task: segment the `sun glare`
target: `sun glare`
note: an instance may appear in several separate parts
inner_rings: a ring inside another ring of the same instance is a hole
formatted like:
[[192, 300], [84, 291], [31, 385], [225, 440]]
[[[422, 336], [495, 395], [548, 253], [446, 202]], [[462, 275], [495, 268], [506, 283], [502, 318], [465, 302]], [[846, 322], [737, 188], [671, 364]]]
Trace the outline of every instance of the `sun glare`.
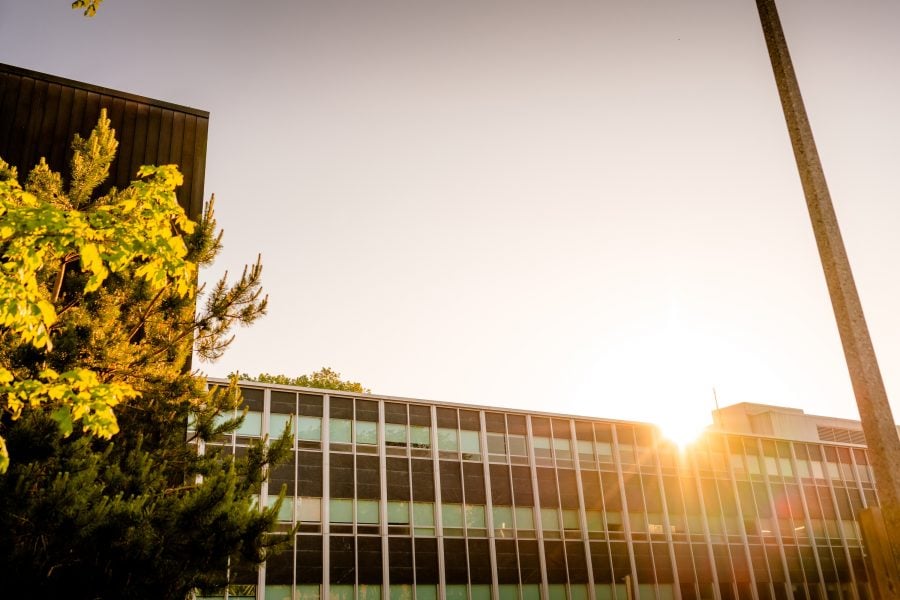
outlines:
[[703, 433], [707, 425], [693, 418], [693, 415], [685, 414], [685, 418], [676, 417], [667, 419], [657, 424], [663, 436], [677, 445], [680, 450], [685, 450], [687, 446], [696, 441]]

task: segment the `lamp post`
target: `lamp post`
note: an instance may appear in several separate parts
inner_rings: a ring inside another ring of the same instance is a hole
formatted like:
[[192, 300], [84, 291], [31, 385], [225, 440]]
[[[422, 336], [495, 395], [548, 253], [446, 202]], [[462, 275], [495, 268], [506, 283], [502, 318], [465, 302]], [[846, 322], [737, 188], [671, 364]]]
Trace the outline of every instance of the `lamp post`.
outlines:
[[[820, 161], [774, 0], [756, 0], [758, 10], [797, 165], [835, 316], [874, 471], [886, 529], [889, 540], [900, 540], [900, 442], [844, 246]], [[898, 562], [899, 547], [894, 553], [894, 565]]]

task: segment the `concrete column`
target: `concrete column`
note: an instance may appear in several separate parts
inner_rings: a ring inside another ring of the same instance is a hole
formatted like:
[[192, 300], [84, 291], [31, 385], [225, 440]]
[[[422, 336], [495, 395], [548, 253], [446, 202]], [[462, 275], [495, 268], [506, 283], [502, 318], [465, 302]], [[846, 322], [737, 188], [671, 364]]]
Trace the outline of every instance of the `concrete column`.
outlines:
[[[774, 0], [756, 0], [762, 26], [817, 244], [845, 356], [876, 478], [888, 539], [900, 539], [900, 470], [895, 468], [900, 462], [900, 442], [874, 351], [826, 182]], [[895, 569], [900, 560], [897, 555], [900, 548], [894, 548]]]

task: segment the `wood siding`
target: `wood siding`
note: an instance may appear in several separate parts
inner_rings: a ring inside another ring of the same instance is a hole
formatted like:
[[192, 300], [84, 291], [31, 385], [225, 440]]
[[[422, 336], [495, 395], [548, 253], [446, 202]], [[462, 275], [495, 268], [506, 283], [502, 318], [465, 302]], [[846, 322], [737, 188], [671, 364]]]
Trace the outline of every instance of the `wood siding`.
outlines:
[[18, 169], [20, 182], [43, 156], [52, 169], [67, 177], [72, 153], [70, 146], [74, 133], [87, 137], [99, 118], [101, 109], [105, 108], [119, 143], [117, 156], [110, 168], [110, 177], [100, 188], [104, 192], [113, 186], [124, 189], [134, 177], [139, 166], [146, 164], [177, 164], [184, 176], [184, 183], [177, 193], [179, 202], [192, 218], [197, 219], [202, 212], [209, 113], [202, 111], [23, 69], [0, 63], [0, 157]]

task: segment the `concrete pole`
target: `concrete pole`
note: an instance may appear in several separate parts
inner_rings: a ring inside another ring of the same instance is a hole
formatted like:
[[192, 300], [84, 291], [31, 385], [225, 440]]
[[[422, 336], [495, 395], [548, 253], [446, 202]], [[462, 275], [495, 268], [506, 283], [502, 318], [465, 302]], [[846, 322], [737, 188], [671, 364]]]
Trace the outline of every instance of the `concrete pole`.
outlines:
[[831, 300], [876, 479], [881, 505], [890, 539], [900, 541], [900, 442], [840, 232], [830, 196], [774, 0], [756, 0], [758, 10], [775, 77]]

